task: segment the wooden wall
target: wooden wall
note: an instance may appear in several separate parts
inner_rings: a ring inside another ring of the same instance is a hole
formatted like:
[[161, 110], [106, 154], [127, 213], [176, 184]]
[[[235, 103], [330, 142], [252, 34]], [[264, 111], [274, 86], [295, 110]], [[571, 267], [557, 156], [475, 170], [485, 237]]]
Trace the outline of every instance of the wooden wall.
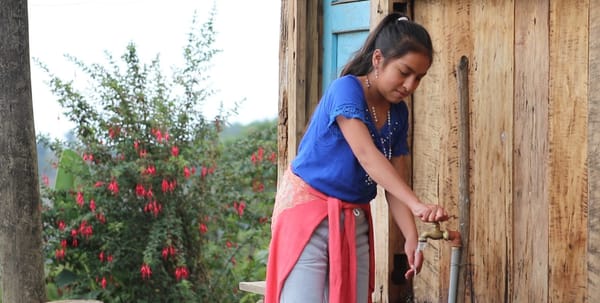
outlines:
[[[457, 215], [458, 181], [458, 112], [455, 68], [463, 54], [469, 59], [470, 127], [470, 233], [466, 264], [460, 268], [466, 272], [466, 292], [459, 302], [597, 302], [600, 298], [600, 283], [598, 209], [600, 164], [597, 158], [600, 99], [594, 74], [598, 76], [600, 1], [534, 1], [416, 0], [414, 4], [415, 19], [430, 30], [436, 50], [435, 62], [413, 100], [413, 188], [424, 200], [441, 204]], [[431, 243], [426, 252], [427, 265], [415, 282], [416, 302], [445, 302], [447, 296], [450, 252], [448, 243]], [[457, 219], [451, 219], [444, 227], [458, 229]]]
[[[429, 29], [436, 50], [434, 64], [411, 101], [412, 133], [412, 186], [423, 200], [444, 205], [452, 214], [458, 214], [459, 119], [456, 68], [462, 55], [469, 59], [470, 129], [469, 169], [470, 227], [466, 260], [462, 266], [465, 290], [457, 302], [600, 302], [600, 113], [600, 0], [534, 0], [530, 1], [478, 0], [413, 0], [409, 6], [415, 20]], [[320, 20], [320, 0], [282, 0], [282, 25], [280, 59], [280, 117], [279, 121], [280, 173], [295, 155], [296, 147], [319, 94]], [[448, 289], [450, 250], [448, 243], [431, 241], [425, 252], [427, 261], [422, 272], [414, 281], [415, 302], [446, 302]], [[396, 249], [394, 231], [386, 220], [384, 202], [380, 201], [374, 206], [381, 219], [377, 227], [379, 257], [376, 270], [378, 274], [375, 302], [393, 302], [394, 292], [387, 282], [391, 268], [389, 260]], [[403, 0], [383, 0], [372, 3], [371, 20], [378, 20], [392, 8], [392, 2], [407, 2]], [[442, 226], [454, 230], [459, 229], [457, 217]], [[419, 225], [421, 232], [429, 226]]]

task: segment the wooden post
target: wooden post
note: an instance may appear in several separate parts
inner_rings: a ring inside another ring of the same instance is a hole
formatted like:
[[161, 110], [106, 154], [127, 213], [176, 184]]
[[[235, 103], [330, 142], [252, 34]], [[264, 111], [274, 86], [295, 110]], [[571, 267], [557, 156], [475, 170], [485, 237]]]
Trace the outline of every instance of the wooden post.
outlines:
[[466, 288], [469, 286], [469, 282], [467, 273], [470, 269], [469, 264], [469, 250], [470, 220], [470, 184], [469, 180], [470, 164], [469, 166], [470, 144], [469, 140], [470, 124], [469, 122], [470, 110], [469, 104], [470, 100], [469, 95], [468, 72], [468, 57], [462, 56], [457, 66], [456, 71], [458, 89], [459, 121], [459, 125], [458, 134], [459, 138], [458, 142], [459, 162], [459, 197], [458, 201], [459, 221], [459, 231], [462, 239], [462, 243], [457, 298], [457, 302], [464, 302]]

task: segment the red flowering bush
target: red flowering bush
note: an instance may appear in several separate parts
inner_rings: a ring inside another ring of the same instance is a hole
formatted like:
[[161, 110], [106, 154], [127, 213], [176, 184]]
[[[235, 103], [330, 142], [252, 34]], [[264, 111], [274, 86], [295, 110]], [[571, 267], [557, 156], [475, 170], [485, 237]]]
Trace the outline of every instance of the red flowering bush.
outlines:
[[89, 91], [78, 90], [72, 81], [64, 81], [50, 73], [50, 85], [65, 110], [66, 116], [75, 123], [76, 141], [52, 143], [53, 152], [61, 155], [55, 187], [43, 186], [45, 205], [43, 216], [46, 247], [49, 289], [56, 289], [55, 298], [95, 298], [108, 302], [229, 302], [249, 300], [248, 296], [235, 291], [240, 280], [263, 279], [269, 228], [268, 221], [274, 197], [276, 174], [276, 132], [274, 123], [269, 123], [247, 136], [222, 142], [219, 135], [228, 116], [223, 113], [215, 119], [206, 119], [201, 110], [202, 102], [213, 93], [206, 83], [211, 58], [216, 54], [211, 17], [201, 28], [198, 34], [190, 34], [189, 43], [184, 50], [185, 68], [177, 70], [171, 80], [162, 75], [158, 58], [149, 65], [141, 64], [134, 45], [129, 45], [121, 63], [109, 58], [108, 69], [98, 64], [87, 65], [71, 57], [93, 84]]

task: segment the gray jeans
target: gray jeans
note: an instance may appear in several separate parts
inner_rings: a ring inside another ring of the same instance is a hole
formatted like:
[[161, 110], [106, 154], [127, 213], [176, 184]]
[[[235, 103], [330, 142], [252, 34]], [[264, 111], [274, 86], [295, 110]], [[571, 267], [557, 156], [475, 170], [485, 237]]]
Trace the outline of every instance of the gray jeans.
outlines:
[[[280, 303], [327, 303], [329, 295], [329, 281], [328, 276], [329, 268], [328, 245], [328, 220], [326, 217], [315, 230], [311, 238], [305, 247], [299, 259], [287, 278], [283, 287], [280, 298]], [[365, 214], [362, 210], [356, 209], [353, 214], [356, 215], [356, 244], [357, 266], [357, 303], [368, 303], [369, 259], [369, 224]], [[343, 220], [343, 212], [340, 220]]]

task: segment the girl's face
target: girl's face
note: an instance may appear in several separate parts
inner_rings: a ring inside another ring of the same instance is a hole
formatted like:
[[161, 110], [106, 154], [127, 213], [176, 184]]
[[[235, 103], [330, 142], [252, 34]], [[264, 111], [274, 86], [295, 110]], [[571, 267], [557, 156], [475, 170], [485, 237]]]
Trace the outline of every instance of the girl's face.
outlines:
[[427, 55], [417, 52], [410, 52], [403, 56], [384, 63], [384, 59], [380, 52], [375, 54], [374, 59], [378, 75], [377, 80], [377, 86], [380, 93], [386, 100], [393, 103], [397, 103], [409, 96], [414, 92], [420, 83], [421, 79], [425, 76], [430, 66], [430, 59]]

